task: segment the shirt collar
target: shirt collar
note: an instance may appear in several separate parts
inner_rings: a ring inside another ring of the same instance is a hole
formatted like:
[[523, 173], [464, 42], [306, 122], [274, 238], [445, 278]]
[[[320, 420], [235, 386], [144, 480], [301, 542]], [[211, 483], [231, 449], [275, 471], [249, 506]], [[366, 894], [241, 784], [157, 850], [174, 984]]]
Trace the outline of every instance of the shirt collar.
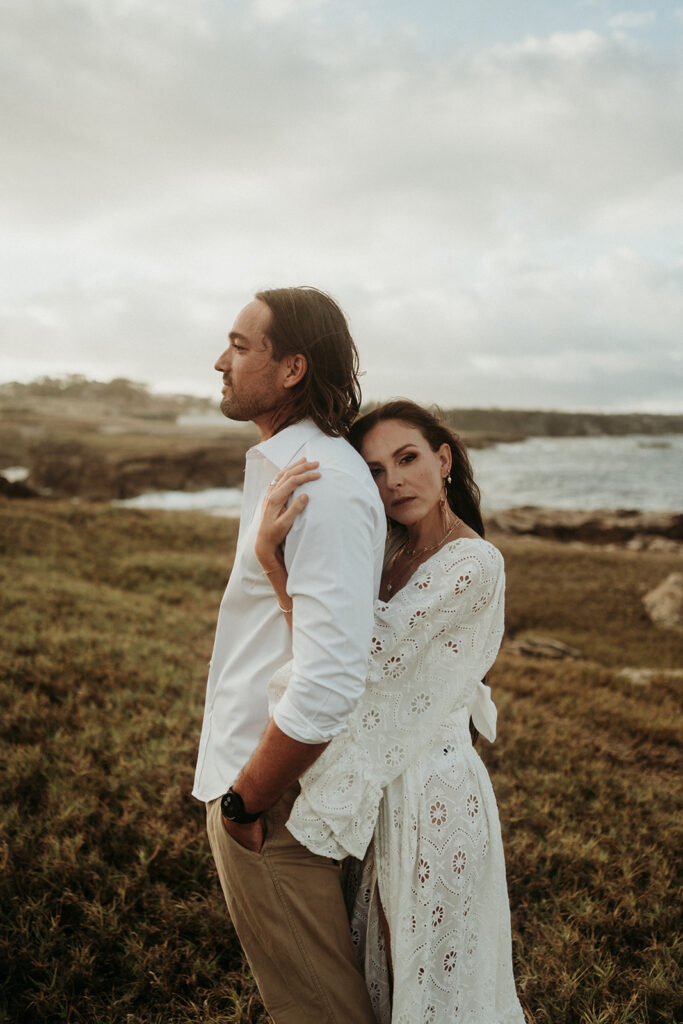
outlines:
[[300, 449], [310, 440], [315, 437], [324, 436], [322, 432], [312, 420], [305, 419], [283, 429], [268, 439], [252, 447], [247, 454], [257, 451], [280, 470], [293, 461]]

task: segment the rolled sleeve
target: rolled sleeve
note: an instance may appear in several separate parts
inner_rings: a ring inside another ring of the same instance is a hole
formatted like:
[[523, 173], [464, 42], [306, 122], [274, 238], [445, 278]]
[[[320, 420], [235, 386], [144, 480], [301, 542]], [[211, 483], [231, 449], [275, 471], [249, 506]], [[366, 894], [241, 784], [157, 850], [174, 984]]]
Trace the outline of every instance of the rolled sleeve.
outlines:
[[279, 702], [273, 714], [274, 720], [280, 729], [292, 738], [307, 743], [321, 743], [327, 741], [340, 732], [346, 719], [354, 709], [363, 691], [362, 685], [358, 693], [352, 692], [347, 695], [319, 685], [311, 680], [304, 680], [294, 676], [290, 682], [288, 689]]
[[288, 591], [293, 601], [292, 672], [287, 690], [273, 714], [276, 725], [291, 738], [307, 743], [325, 742], [340, 732], [364, 690], [373, 624], [373, 615], [384, 537], [373, 493], [348, 475], [333, 469], [326, 469], [321, 479], [303, 488], [309, 495], [308, 506], [296, 520], [285, 544], [285, 561], [288, 572]]

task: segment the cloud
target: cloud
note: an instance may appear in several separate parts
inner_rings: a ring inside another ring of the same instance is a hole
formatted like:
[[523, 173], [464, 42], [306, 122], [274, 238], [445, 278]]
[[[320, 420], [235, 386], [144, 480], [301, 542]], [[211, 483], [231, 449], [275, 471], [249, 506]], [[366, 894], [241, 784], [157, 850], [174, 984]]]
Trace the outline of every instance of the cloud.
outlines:
[[252, 10], [257, 20], [262, 22], [269, 23], [279, 22], [288, 17], [305, 14], [321, 6], [326, 0], [252, 0]]
[[13, 356], [8, 362], [17, 368], [23, 379], [69, 372], [82, 372], [102, 380], [120, 376], [147, 380], [155, 389], [210, 394], [215, 387], [213, 364], [227, 343], [226, 334], [233, 315], [243, 296], [195, 289], [190, 292], [177, 280], [131, 282], [131, 280], [90, 282], [87, 287], [74, 286], [36, 295], [30, 303], [6, 304], [0, 309], [0, 330], [4, 337], [14, 339]]
[[[486, 259], [468, 285], [456, 277], [447, 290], [439, 279], [428, 285], [401, 281], [373, 286], [327, 272], [322, 283], [338, 297], [348, 312], [366, 373], [362, 384], [367, 399], [403, 393], [423, 402], [438, 401], [447, 406], [487, 405], [574, 408], [678, 408], [683, 387], [683, 365], [678, 348], [679, 327], [683, 319], [683, 263], [674, 270], [625, 250], [615, 251], [582, 268], [517, 262], [510, 252]], [[22, 337], [22, 363], [13, 367], [24, 378], [70, 371], [108, 378], [122, 376], [147, 379], [157, 389], [212, 395], [216, 390], [214, 364], [236, 311], [250, 297], [248, 288], [185, 289], [182, 279], [131, 283], [125, 279], [41, 294], [32, 303], [0, 309], [0, 329], [6, 337]]]
[[609, 18], [607, 23], [610, 28], [621, 30], [627, 30], [644, 28], [653, 25], [656, 20], [656, 12], [652, 10], [646, 11], [627, 11], [621, 12]]
[[553, 59], [568, 60], [582, 59], [593, 56], [605, 50], [605, 41], [599, 34], [594, 31], [587, 29], [575, 32], [554, 33], [547, 37], [528, 36], [520, 43], [509, 46], [501, 46], [493, 48], [492, 53], [514, 58], [519, 57], [535, 57], [539, 56]]
[[[212, 365], [234, 314], [256, 287], [285, 283], [317, 283], [342, 299], [363, 346], [367, 394], [419, 391], [416, 397], [465, 403], [534, 404], [547, 393], [560, 405], [664, 401], [677, 372], [670, 356], [677, 335], [683, 147], [680, 125], [683, 71], [673, 55], [588, 29], [528, 35], [509, 45], [421, 49], [405, 26], [378, 35], [371, 9], [297, 0], [256, 0], [249, 5], [163, 0], [73, 0], [67, 5], [7, 0], [0, 67], [5, 135], [13, 140], [0, 165], [0, 207], [10, 259], [0, 294], [0, 322], [43, 374], [50, 359], [84, 372], [139, 377], [181, 389], [212, 391]], [[661, 366], [659, 391], [643, 368], [647, 358]], [[645, 352], [615, 370], [614, 351]], [[601, 402], [591, 380], [601, 377]]]
[[574, 218], [579, 206], [584, 216], [605, 200], [663, 172], [680, 154], [676, 128], [682, 76], [674, 66], [657, 71], [625, 54], [620, 46], [589, 31], [528, 39], [515, 48], [494, 48], [475, 57], [434, 61], [425, 56], [404, 63], [400, 44], [339, 49], [310, 25], [289, 35], [279, 24], [254, 32], [236, 17], [208, 33], [201, 18], [178, 20], [177, 5], [157, 5], [157, 18], [139, 6], [104, 8], [92, 2], [89, 13], [68, 26], [47, 17], [38, 30], [14, 39], [10, 62], [14, 88], [7, 88], [6, 126], [15, 141], [0, 177], [5, 195], [21, 199], [21, 215], [42, 223], [72, 223], [139, 205], [145, 210], [161, 205], [194, 211], [198, 194], [244, 220], [245, 211], [272, 220], [279, 192], [289, 207], [375, 204], [380, 219], [391, 197], [424, 213], [437, 206], [475, 235], [492, 227], [501, 195], [520, 192], [530, 207], [540, 206], [543, 217]]
[[[373, 338], [375, 343], [365, 388], [369, 395], [387, 383], [386, 365], [396, 367], [390, 391], [406, 392], [405, 380], [410, 379], [410, 394], [425, 402], [437, 396], [443, 404], [578, 408], [646, 408], [679, 409], [683, 385], [683, 365], [676, 341], [683, 312], [683, 264], [674, 272], [625, 250], [608, 254], [587, 267], [535, 266], [490, 266], [476, 288], [455, 290], [447, 299], [423, 292], [374, 302], [362, 315], [360, 336]], [[409, 367], [399, 387], [398, 367]]]

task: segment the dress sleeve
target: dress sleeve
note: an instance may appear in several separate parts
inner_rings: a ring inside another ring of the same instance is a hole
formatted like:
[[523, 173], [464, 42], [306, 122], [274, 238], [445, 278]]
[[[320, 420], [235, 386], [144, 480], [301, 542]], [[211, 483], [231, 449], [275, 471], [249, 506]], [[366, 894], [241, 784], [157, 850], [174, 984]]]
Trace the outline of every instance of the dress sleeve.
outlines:
[[455, 710], [472, 704], [480, 681], [496, 657], [503, 634], [504, 574], [502, 555], [492, 545], [480, 540], [461, 539], [446, 546], [416, 572], [407, 585], [388, 603], [377, 602], [366, 690], [342, 731], [301, 779], [302, 791], [293, 808], [287, 827], [293, 835], [314, 852], [340, 859], [348, 854], [362, 858], [371, 838], [383, 789], [420, 755], [438, 726]]

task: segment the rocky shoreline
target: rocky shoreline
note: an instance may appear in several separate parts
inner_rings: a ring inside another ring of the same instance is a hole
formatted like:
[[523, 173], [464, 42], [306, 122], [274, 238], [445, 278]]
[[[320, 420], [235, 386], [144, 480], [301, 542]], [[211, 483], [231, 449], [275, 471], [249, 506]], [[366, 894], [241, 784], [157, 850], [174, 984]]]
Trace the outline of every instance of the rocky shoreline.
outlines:
[[[10, 496], [80, 497], [84, 500], [112, 500], [129, 498], [146, 492], [169, 490], [197, 491], [210, 488], [242, 486], [244, 453], [257, 438], [253, 426], [227, 426], [218, 415], [215, 401], [183, 395], [151, 395], [144, 385], [122, 379], [99, 383], [74, 375], [55, 379], [45, 378], [30, 384], [0, 384], [0, 493]], [[471, 450], [534, 436], [555, 437], [638, 434], [655, 436], [683, 432], [683, 415], [566, 413], [547, 411], [496, 409], [451, 409], [443, 413]], [[2, 478], [2, 467], [26, 467], [30, 473], [24, 481]], [[509, 528], [524, 533], [517, 522]]]
[[[120, 500], [155, 491], [185, 491], [192, 492], [221, 487], [241, 488], [243, 481], [245, 452], [257, 440], [255, 433], [247, 429], [230, 434], [224, 429], [208, 437], [168, 427], [163, 433], [142, 437], [133, 433], [93, 440], [86, 435], [85, 440], [72, 435], [67, 438], [41, 437], [38, 442], [8, 453], [5, 459], [23, 463], [29, 471], [24, 480], [18, 481], [7, 479], [0, 470], [0, 493], [10, 497], [77, 497], [87, 500]], [[470, 448], [482, 448], [498, 443], [500, 438], [478, 435], [466, 440]]]
[[594, 511], [568, 510], [527, 506], [492, 512], [485, 516], [487, 527], [505, 534], [529, 536], [564, 542], [577, 542], [587, 544], [624, 546], [631, 550], [679, 551], [683, 542], [683, 514], [675, 512], [643, 512], [619, 509], [602, 509]]
[[149, 450], [122, 454], [96, 450], [92, 447], [73, 443], [45, 442], [33, 453], [29, 474], [25, 481], [11, 484], [0, 476], [0, 493], [19, 495], [19, 487], [35, 496], [50, 497], [77, 497], [84, 500], [105, 501], [129, 498], [152, 491], [199, 491], [216, 487], [241, 487], [243, 481], [245, 442], [222, 439], [213, 443], [194, 445], [186, 440], [174, 443], [173, 450]]
[[[235, 453], [231, 459], [226, 458], [226, 445], [222, 443], [213, 447], [187, 451], [182, 458], [160, 455], [132, 458], [112, 465], [103, 460], [95, 463], [89, 458], [85, 464], [72, 450], [61, 458], [46, 458], [45, 466], [25, 480], [9, 481], [0, 474], [0, 500], [31, 498], [44, 501], [67, 497], [88, 501], [120, 500], [151, 491], [199, 491], [216, 487], [241, 487], [243, 480], [243, 452]], [[676, 512], [643, 512], [621, 509], [569, 510], [530, 506], [498, 510], [484, 514], [487, 531], [504, 535], [521, 536], [564, 543], [624, 548], [628, 550], [683, 554], [683, 514]], [[60, 485], [53, 490], [49, 485], [54, 481]], [[36, 488], [36, 476], [42, 485]]]
[[[216, 488], [242, 487], [245, 451], [258, 439], [254, 427], [209, 421], [183, 422], [184, 414], [212, 409], [215, 403], [202, 403], [185, 396], [151, 396], [144, 387], [122, 380], [100, 385], [77, 377], [38, 384], [0, 386], [0, 499], [73, 499], [102, 502], [132, 498], [145, 493], [169, 491], [196, 492]], [[569, 510], [532, 506], [493, 511], [484, 517], [492, 533], [581, 544], [624, 547], [631, 550], [680, 552], [683, 541], [683, 515], [675, 511], [657, 513], [608, 508], [595, 511]], [[656, 430], [683, 430], [683, 417], [609, 416], [492, 410], [459, 410], [450, 414], [469, 448], [478, 448], [535, 434], [623, 433], [633, 429], [655, 435]], [[4, 477], [2, 466], [15, 469]]]

